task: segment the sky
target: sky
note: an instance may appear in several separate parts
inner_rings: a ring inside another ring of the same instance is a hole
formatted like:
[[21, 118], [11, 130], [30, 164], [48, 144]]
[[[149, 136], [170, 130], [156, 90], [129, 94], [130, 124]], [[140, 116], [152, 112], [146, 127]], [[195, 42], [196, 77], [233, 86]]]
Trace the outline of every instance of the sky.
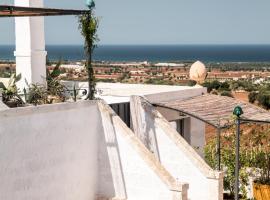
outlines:
[[[100, 25], [98, 33], [100, 40], [99, 44], [117, 44], [121, 45], [136, 44], [153, 44], [157, 45], [162, 44], [262, 44], [270, 44], [270, 0], [96, 0], [96, 14], [100, 19]], [[45, 17], [45, 24], [46, 44], [82, 44], [83, 40], [78, 29], [78, 19], [73, 16], [62, 16], [60, 17]], [[11, 44], [15, 44], [14, 25], [14, 19], [0, 18], [0, 45]], [[84, 0], [44, 0], [45, 7], [67, 8], [80, 9], [85, 8]], [[0, 4], [12, 4], [13, 0], [0, 0]]]

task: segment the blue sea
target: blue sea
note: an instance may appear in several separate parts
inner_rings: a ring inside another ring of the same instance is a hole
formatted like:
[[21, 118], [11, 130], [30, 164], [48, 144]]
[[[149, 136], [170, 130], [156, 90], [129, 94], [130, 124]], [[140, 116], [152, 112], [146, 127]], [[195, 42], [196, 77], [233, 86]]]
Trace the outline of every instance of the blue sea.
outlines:
[[[139, 61], [162, 62], [191, 61], [200, 60], [204, 62], [270, 62], [270, 45], [101, 45], [94, 51], [94, 60], [99, 61]], [[83, 46], [69, 45], [48, 45], [46, 48], [50, 60], [58, 60], [60, 59], [70, 61], [76, 61], [83, 60], [84, 58]], [[0, 60], [14, 60], [13, 52], [15, 47], [13, 46], [0, 46]]]

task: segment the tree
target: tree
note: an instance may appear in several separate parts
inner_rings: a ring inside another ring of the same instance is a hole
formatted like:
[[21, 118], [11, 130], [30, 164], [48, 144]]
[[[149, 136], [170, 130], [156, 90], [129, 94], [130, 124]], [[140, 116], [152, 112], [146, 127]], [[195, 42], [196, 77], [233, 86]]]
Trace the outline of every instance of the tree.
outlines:
[[257, 92], [253, 91], [254, 92], [250, 92], [248, 96], [249, 101], [250, 103], [254, 103], [256, 101], [258, 94]]
[[258, 95], [257, 99], [259, 103], [259, 105], [266, 109], [270, 109], [270, 92], [261, 93], [261, 91]]
[[232, 93], [229, 91], [223, 91], [219, 94], [222, 96], [233, 97]]
[[97, 45], [96, 44], [99, 40], [97, 35], [98, 23], [98, 18], [94, 16], [94, 13], [95, 5], [93, 0], [89, 5], [89, 12], [84, 14], [80, 16], [79, 21], [80, 23], [79, 28], [81, 31], [81, 33], [85, 40], [84, 45], [85, 52], [86, 58], [86, 66], [88, 74], [88, 81], [89, 91], [87, 97], [88, 100], [93, 100], [95, 95], [96, 90], [95, 87], [96, 83], [94, 75], [94, 72], [92, 64], [92, 58], [93, 52]]

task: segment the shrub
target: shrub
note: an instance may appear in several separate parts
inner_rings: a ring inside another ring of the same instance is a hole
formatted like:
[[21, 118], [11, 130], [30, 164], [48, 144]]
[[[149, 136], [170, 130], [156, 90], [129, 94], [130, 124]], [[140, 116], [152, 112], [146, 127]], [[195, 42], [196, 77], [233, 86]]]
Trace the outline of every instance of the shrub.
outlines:
[[270, 109], [270, 92], [267, 92], [263, 93], [265, 92], [260, 92], [257, 97], [257, 98], [259, 105], [266, 109]]
[[223, 91], [219, 94], [222, 96], [233, 97], [232, 93], [229, 91]]
[[254, 92], [250, 92], [248, 96], [249, 101], [250, 103], [254, 103], [256, 101], [258, 94], [259, 93], [252, 91]]

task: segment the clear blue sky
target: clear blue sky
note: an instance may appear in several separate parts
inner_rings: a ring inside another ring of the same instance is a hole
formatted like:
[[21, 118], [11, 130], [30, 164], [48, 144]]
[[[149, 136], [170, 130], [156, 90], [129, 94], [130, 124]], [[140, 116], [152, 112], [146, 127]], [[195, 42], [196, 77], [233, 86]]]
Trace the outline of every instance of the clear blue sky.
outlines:
[[[101, 44], [270, 44], [270, 1], [268, 0], [96, 0], [96, 13], [100, 18], [100, 24], [99, 35]], [[70, 17], [47, 17], [45, 22], [47, 44], [81, 44], [83, 41], [77, 28], [77, 21], [76, 17], [68, 16]], [[0, 44], [14, 44], [14, 19], [0, 19]], [[84, 0], [44, 0], [46, 7], [73, 8], [84, 8]], [[6, 4], [14, 2], [11, 0], [0, 0], [0, 4]]]

